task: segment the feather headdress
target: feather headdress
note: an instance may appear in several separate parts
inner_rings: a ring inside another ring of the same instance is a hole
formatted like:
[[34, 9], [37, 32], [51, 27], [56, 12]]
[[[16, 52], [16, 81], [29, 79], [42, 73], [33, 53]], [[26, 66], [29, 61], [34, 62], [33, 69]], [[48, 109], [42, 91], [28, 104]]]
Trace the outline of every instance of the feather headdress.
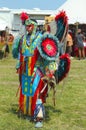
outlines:
[[22, 12], [20, 15], [20, 19], [23, 21], [27, 20], [29, 17], [27, 13], [26, 12]]
[[54, 35], [58, 38], [60, 42], [63, 42], [66, 36], [68, 29], [68, 17], [66, 15], [65, 11], [60, 11], [59, 14], [56, 15], [53, 21], [49, 24], [50, 28], [48, 31], [50, 31], [50, 33]]

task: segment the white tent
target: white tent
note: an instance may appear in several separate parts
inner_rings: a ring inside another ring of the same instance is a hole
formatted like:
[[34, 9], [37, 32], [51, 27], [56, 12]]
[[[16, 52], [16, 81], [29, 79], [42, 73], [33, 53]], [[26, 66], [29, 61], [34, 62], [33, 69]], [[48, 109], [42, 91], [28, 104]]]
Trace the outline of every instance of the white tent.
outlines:
[[57, 9], [55, 13], [56, 15], [59, 11], [63, 10], [67, 12], [66, 13], [68, 17], [69, 24], [76, 23], [77, 22], [82, 23], [86, 23], [86, 0], [68, 0], [61, 6], [59, 6], [61, 7]]
[[0, 31], [5, 30], [5, 29], [8, 25], [6, 22], [0, 19]]
[[9, 27], [9, 21], [10, 21], [9, 17], [6, 17], [8, 16], [4, 14], [0, 14], [0, 31], [2, 31], [6, 29], [6, 27]]

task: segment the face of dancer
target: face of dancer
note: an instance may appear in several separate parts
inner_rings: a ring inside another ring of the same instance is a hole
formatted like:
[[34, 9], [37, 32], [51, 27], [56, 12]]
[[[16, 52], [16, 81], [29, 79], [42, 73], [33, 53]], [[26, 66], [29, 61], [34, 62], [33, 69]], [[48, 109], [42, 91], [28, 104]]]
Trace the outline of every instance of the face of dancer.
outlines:
[[30, 34], [31, 34], [34, 28], [34, 25], [32, 23], [31, 25], [27, 25], [26, 27], [26, 31]]

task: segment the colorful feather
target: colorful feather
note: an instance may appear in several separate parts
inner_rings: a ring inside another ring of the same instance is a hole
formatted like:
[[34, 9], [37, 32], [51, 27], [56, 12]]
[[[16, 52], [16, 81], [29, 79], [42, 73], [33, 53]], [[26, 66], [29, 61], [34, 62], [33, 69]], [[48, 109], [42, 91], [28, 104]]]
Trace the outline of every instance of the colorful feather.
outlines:
[[70, 58], [68, 54], [64, 54], [60, 56], [60, 60], [59, 64], [58, 69], [55, 74], [55, 78], [56, 77], [58, 82], [62, 81], [67, 75], [70, 69]]
[[19, 46], [21, 37], [20, 39], [20, 37], [16, 37], [14, 40], [12, 48], [12, 54], [13, 58], [18, 58], [19, 52]]
[[57, 39], [58, 38], [61, 42], [63, 38], [66, 34], [68, 29], [68, 19], [66, 15], [65, 11], [61, 11], [58, 15], [56, 15], [55, 19], [57, 27], [57, 31], [55, 35], [56, 35]]
[[50, 34], [44, 34], [44, 36], [40, 39], [38, 49], [39, 52], [42, 57], [43, 58], [49, 61], [56, 60], [54, 59], [58, 58], [59, 55], [58, 50], [58, 45], [59, 43], [58, 38], [57, 38], [54, 36]]

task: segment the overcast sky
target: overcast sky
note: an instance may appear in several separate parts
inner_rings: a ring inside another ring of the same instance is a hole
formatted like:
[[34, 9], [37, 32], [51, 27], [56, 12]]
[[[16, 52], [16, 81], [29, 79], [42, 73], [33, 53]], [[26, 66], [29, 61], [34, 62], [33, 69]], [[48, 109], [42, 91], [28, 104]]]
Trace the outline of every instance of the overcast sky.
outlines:
[[45, 10], [55, 10], [60, 6], [66, 1], [68, 0], [0, 0], [0, 8], [5, 7], [9, 8], [10, 9], [29, 9], [38, 8], [42, 10], [42, 9]]

